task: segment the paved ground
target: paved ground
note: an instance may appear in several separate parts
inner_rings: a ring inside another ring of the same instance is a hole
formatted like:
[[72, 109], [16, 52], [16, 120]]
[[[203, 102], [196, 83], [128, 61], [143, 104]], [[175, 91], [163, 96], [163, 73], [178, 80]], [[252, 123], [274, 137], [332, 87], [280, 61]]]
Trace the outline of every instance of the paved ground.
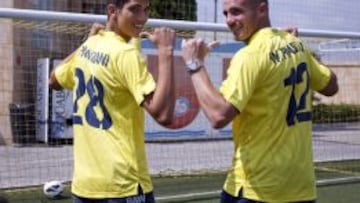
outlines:
[[[47, 181], [56, 179], [66, 181], [71, 180], [72, 162], [72, 145], [66, 145], [64, 146], [38, 146], [16, 147], [0, 147], [0, 188], [20, 187], [30, 185], [40, 185]], [[220, 140], [216, 141], [179, 142], [161, 143], [147, 143], [147, 148], [149, 164], [151, 174], [174, 174], [193, 173], [199, 171], [204, 171], [225, 170], [230, 166], [232, 153], [232, 142], [229, 140]], [[325, 161], [356, 159], [360, 159], [360, 124], [346, 125], [320, 125], [314, 126], [314, 158], [316, 162]]]

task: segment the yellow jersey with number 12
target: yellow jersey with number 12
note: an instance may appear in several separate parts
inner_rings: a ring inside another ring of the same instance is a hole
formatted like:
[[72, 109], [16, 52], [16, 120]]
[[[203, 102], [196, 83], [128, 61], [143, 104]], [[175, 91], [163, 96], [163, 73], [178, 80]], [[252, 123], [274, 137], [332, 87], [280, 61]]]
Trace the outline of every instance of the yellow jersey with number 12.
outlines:
[[147, 69], [144, 58], [135, 46], [124, 41], [120, 36], [108, 31], [101, 31], [96, 35], [91, 37], [78, 48], [70, 60], [62, 64], [56, 69], [55, 77], [62, 86], [73, 91], [74, 110], [73, 115], [74, 141], [74, 172], [72, 186], [72, 192], [78, 196], [90, 198], [108, 198], [132, 196], [138, 194], [138, 185], [140, 185], [145, 193], [152, 191], [153, 187], [149, 175], [145, 152], [144, 139], [144, 111], [141, 104], [146, 96], [155, 90], [155, 81]]
[[314, 170], [313, 165], [312, 142], [311, 104], [312, 90], [322, 90], [328, 83], [330, 76], [330, 71], [314, 59], [311, 53], [299, 39], [285, 32], [269, 28], [265, 28], [254, 34], [246, 47], [237, 52], [231, 61], [227, 76], [220, 89], [223, 97], [241, 112], [233, 121], [232, 131], [234, 143], [234, 148], [233, 164], [224, 185], [224, 190], [237, 197], [241, 188], [245, 198], [267, 202], [292, 202], [316, 199]]

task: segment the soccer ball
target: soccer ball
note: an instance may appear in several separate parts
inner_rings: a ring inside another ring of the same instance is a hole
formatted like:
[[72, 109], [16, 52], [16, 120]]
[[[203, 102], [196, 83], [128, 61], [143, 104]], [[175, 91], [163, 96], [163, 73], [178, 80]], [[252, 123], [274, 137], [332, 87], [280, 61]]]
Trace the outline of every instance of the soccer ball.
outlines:
[[46, 182], [43, 187], [43, 191], [45, 195], [49, 198], [55, 199], [60, 197], [61, 195], [64, 190], [64, 186], [61, 181], [53, 180], [55, 181]]

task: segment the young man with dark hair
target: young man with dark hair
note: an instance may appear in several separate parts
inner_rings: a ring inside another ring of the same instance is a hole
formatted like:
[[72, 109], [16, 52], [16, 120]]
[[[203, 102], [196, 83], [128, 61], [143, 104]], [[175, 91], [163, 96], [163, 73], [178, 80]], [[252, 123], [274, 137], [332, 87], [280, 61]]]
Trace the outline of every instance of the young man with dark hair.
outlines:
[[148, 169], [145, 151], [144, 136], [144, 109], [159, 123], [165, 125], [171, 122], [175, 100], [174, 95], [173, 53], [175, 38], [175, 32], [168, 28], [157, 28], [152, 34], [146, 33], [147, 37], [154, 43], [158, 50], [158, 77], [156, 83], [147, 69], [146, 63], [138, 47], [129, 42], [134, 39], [139, 37], [149, 16], [149, 0], [119, 0], [108, 2], [107, 9], [108, 21], [104, 30], [100, 27], [95, 27], [90, 37], [72, 54], [52, 72], [50, 82], [51, 87], [58, 90], [64, 88], [73, 90], [74, 103], [73, 114], [74, 144], [74, 171], [72, 185], [72, 191], [75, 203], [154, 203], [153, 187]]

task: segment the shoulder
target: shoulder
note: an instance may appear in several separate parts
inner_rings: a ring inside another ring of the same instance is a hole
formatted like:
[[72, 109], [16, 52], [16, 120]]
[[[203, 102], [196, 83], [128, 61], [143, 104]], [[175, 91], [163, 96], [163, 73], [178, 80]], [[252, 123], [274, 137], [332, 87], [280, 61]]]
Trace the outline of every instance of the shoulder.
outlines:
[[131, 44], [126, 42], [122, 37], [118, 35], [113, 32], [105, 31], [107, 32], [101, 32], [101, 33], [90, 38], [89, 39], [89, 44], [96, 46], [94, 47], [99, 47], [99, 46], [107, 49], [111, 52], [115, 53], [124, 52], [131, 52], [129, 53], [136, 51], [135, 47]]
[[129, 61], [137, 60], [141, 58], [141, 53], [131, 44], [114, 39], [110, 39], [106, 44], [107, 45], [103, 48], [108, 51], [105, 52], [109, 53], [111, 60], [118, 61], [119, 63], [119, 60], [125, 63], [126, 63]]
[[123, 47], [118, 49], [115, 51], [111, 53], [115, 64], [119, 65], [124, 70], [132, 70], [144, 67], [146, 67], [146, 63], [145, 59], [140, 51], [130, 44], [123, 44]]
[[257, 64], [257, 61], [261, 60], [268, 55], [266, 53], [260, 49], [254, 47], [248, 46], [245, 47], [235, 53], [232, 59], [232, 63], [234, 63], [238, 65], [242, 65], [249, 66], [255, 64]]

